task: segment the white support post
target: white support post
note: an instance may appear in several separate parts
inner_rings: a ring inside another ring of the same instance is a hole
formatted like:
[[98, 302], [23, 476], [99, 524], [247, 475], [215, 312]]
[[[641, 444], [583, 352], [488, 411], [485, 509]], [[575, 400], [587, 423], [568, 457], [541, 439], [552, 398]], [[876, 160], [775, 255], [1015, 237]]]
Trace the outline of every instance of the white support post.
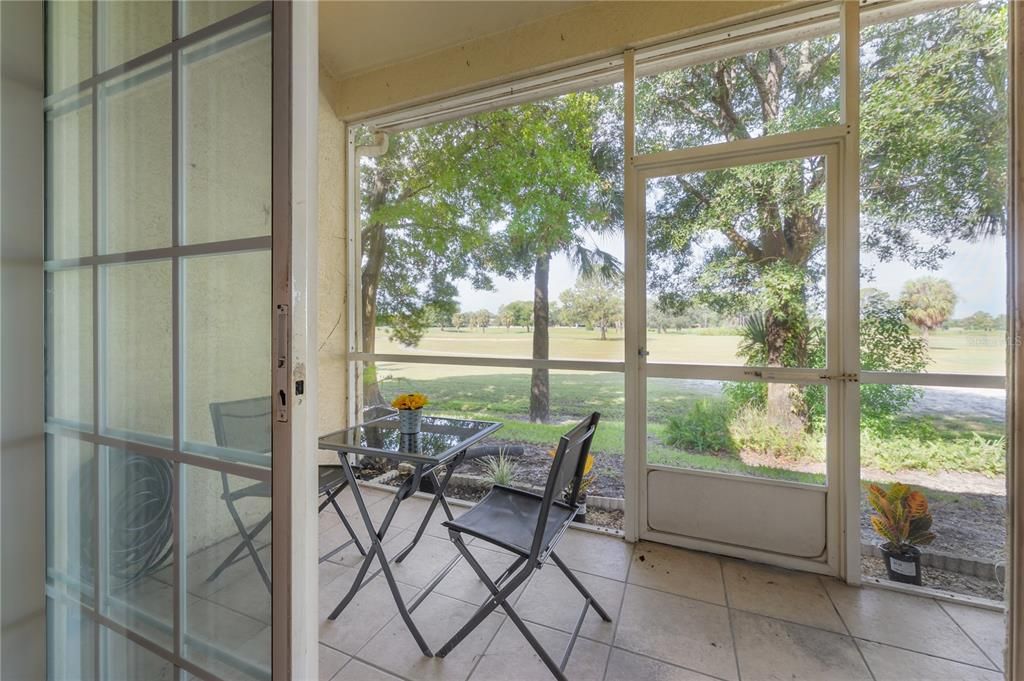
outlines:
[[1021, 302], [1024, 295], [1024, 239], [1022, 235], [1022, 218], [1024, 214], [1024, 8], [1016, 1], [1009, 3], [1009, 159], [1007, 251], [1008, 317], [1009, 344], [1007, 376], [1007, 530], [1009, 559], [1006, 571], [1007, 579], [1006, 592], [1008, 635], [1005, 665], [1007, 679], [1017, 679], [1024, 675], [1024, 570], [1020, 568], [1024, 551], [1024, 505], [1021, 500], [1024, 490], [1024, 471], [1020, 444], [1024, 439], [1024, 401], [1017, 399], [1024, 382], [1024, 363], [1020, 344], [1024, 328], [1024, 316], [1021, 309]]
[[637, 174], [634, 164], [635, 150], [635, 54], [631, 49], [624, 53], [623, 65], [624, 87], [624, 186], [625, 284], [626, 311], [625, 316], [625, 391], [626, 427], [624, 461], [625, 512], [624, 533], [626, 541], [635, 542], [639, 537], [642, 514], [640, 487], [646, 458], [641, 420], [644, 416], [644, 388], [640, 370], [645, 331], [645, 284], [644, 237], [638, 215], [638, 208], [640, 204]]
[[[840, 253], [839, 292], [841, 313], [839, 338], [831, 340], [839, 343], [839, 375], [859, 375], [859, 209], [860, 156], [859, 151], [859, 108], [860, 88], [859, 65], [860, 39], [860, 8], [858, 2], [846, 0], [841, 4], [840, 29], [841, 63], [840, 68], [840, 114], [845, 133], [840, 171]], [[860, 525], [859, 385], [858, 381], [843, 381], [832, 389], [838, 391], [840, 459], [840, 475], [831, 489], [839, 491], [841, 507], [841, 535], [840, 576], [851, 584], [860, 584]]]
[[318, 677], [319, 624], [318, 611], [318, 524], [317, 509], [318, 469], [318, 346], [317, 342], [318, 226], [318, 144], [319, 102], [318, 9], [316, 3], [292, 3], [292, 92], [292, 179], [292, 342], [292, 484], [288, 498], [292, 517], [291, 566], [290, 679], [314, 679]]

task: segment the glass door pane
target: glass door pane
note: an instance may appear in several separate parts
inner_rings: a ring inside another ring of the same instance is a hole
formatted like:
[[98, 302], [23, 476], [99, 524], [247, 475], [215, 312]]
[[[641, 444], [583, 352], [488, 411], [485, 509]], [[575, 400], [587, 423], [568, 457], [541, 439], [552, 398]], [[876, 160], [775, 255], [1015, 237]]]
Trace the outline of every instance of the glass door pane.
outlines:
[[[270, 679], [271, 636], [271, 311], [271, 237], [272, 4], [226, 3], [197, 10], [178, 2], [49, 3], [48, 66], [50, 99], [46, 104], [47, 157], [46, 292], [48, 669], [51, 679], [174, 679], [186, 661], [204, 670], [203, 678]], [[185, 27], [207, 26], [218, 25], [195, 39]]]
[[808, 157], [694, 172], [649, 180], [646, 190], [647, 262], [647, 346], [649, 362], [774, 367], [825, 367], [826, 233], [826, 159], [822, 154]]
[[647, 282], [646, 330], [648, 462], [661, 465], [820, 483], [825, 479], [826, 385], [821, 385], [828, 360], [827, 295], [828, 183], [826, 154], [709, 169], [653, 178], [646, 184]]

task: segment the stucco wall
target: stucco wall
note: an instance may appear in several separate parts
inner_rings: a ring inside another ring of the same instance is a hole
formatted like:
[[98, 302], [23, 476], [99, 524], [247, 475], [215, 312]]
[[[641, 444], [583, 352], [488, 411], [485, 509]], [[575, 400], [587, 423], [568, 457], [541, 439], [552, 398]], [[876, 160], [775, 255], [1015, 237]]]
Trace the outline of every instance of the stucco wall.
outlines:
[[346, 410], [347, 367], [346, 356], [348, 331], [346, 321], [347, 294], [346, 273], [347, 242], [345, 229], [344, 180], [346, 141], [346, 129], [331, 107], [325, 88], [330, 86], [330, 76], [321, 71], [322, 83], [319, 98], [319, 187], [318, 276], [318, 308], [317, 321], [319, 370], [318, 374], [319, 432], [323, 434], [345, 426]]

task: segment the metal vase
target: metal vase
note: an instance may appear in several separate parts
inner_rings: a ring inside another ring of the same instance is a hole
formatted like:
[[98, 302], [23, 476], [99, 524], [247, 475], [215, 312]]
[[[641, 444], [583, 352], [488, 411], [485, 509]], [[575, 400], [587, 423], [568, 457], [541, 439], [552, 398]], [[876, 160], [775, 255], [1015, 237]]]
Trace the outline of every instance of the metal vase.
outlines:
[[402, 434], [412, 434], [419, 433], [421, 429], [422, 415], [422, 409], [402, 409], [398, 411], [399, 417], [399, 429]]

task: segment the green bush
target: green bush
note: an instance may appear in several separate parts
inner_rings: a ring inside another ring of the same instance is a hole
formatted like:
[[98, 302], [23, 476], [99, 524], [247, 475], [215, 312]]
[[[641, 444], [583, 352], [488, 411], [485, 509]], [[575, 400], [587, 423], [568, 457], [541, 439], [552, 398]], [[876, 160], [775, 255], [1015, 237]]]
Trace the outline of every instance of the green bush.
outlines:
[[769, 456], [779, 460], [796, 461], [824, 461], [823, 438], [814, 432], [807, 432], [801, 429], [793, 430], [772, 422], [761, 408], [747, 406], [737, 411], [730, 424], [732, 438], [741, 451], [750, 451]]
[[876, 468], [893, 473], [904, 470], [974, 472], [996, 478], [1005, 472], [1006, 459], [1005, 438], [985, 436], [975, 432], [968, 432], [953, 438], [943, 437], [926, 423], [905, 421], [884, 432], [869, 428], [861, 429], [861, 463], [863, 467]]
[[736, 446], [732, 439], [729, 426], [732, 415], [731, 407], [726, 401], [702, 399], [696, 402], [682, 415], [673, 416], [668, 419], [664, 441], [670, 446], [693, 452], [723, 452], [732, 453], [736, 451]]

